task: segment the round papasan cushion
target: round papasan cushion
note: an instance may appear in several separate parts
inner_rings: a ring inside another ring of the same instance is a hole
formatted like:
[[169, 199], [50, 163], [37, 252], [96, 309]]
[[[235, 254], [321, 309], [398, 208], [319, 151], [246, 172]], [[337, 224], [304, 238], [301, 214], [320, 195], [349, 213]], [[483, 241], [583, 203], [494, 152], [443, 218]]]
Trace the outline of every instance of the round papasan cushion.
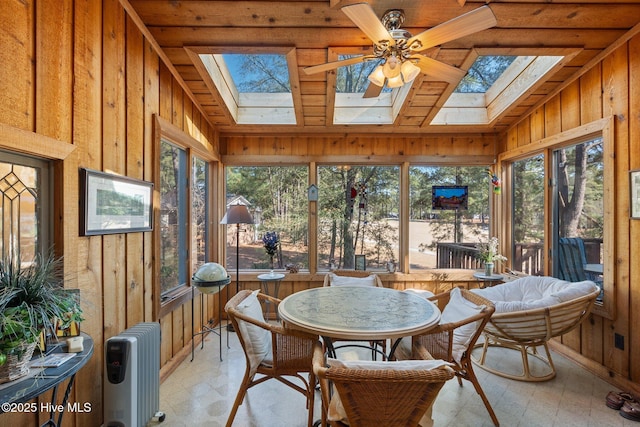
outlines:
[[510, 312], [547, 307], [575, 299], [593, 292], [599, 288], [593, 281], [570, 282], [547, 276], [527, 276], [502, 284], [481, 289], [473, 289], [472, 291], [477, 293], [493, 302], [495, 306], [495, 313]]

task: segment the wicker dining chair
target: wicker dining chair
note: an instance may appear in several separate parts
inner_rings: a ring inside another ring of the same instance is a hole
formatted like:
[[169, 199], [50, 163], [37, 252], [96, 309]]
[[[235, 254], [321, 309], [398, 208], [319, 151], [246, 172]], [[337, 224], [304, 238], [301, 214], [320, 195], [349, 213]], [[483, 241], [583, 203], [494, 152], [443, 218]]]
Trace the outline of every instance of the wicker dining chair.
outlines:
[[[457, 298], [462, 298], [464, 303], [468, 302], [470, 307], [477, 307], [477, 310], [469, 310], [467, 318], [462, 316], [459, 320], [440, 324], [426, 333], [412, 338], [412, 352], [416, 352], [415, 345], [422, 347], [428, 352], [425, 357], [445, 360], [452, 363], [459, 384], [462, 385], [462, 379], [470, 381], [481, 398], [494, 424], [499, 427], [499, 422], [486, 395], [483, 390], [473, 369], [471, 353], [477, 341], [495, 310], [494, 304], [489, 300], [466, 289], [455, 288], [428, 298], [437, 304], [445, 317], [446, 306], [450, 303], [453, 291], [457, 294]], [[400, 346], [395, 354], [398, 359], [406, 358], [407, 346]]]
[[[334, 427], [367, 427], [374, 426], [397, 427], [417, 427], [433, 403], [444, 383], [454, 377], [454, 371], [448, 366], [441, 366], [435, 369], [428, 369], [423, 361], [411, 361], [419, 363], [408, 368], [394, 369], [394, 365], [399, 368], [403, 362], [382, 361], [384, 362], [362, 361], [359, 367], [348, 367], [359, 362], [344, 362], [339, 366], [328, 366], [322, 348], [318, 346], [314, 353], [313, 368], [320, 384], [323, 408], [322, 415], [322, 425], [328, 424]], [[363, 368], [368, 363], [370, 368]]]
[[[324, 287], [333, 286], [367, 286], [384, 287], [379, 276], [373, 273], [361, 270], [335, 270], [325, 275], [323, 285]], [[386, 358], [386, 340], [371, 341], [361, 345], [356, 341], [333, 340], [332, 342], [333, 350], [350, 347], [361, 348], [367, 348], [371, 349], [371, 356], [374, 361], [377, 357], [377, 354], [382, 354], [383, 358]], [[342, 343], [336, 346], [336, 342]]]
[[[276, 306], [281, 300], [254, 291], [242, 290], [225, 305], [225, 310], [234, 327], [245, 354], [246, 368], [243, 379], [227, 421], [226, 426], [231, 426], [239, 407], [243, 401], [248, 389], [270, 379], [275, 379], [301, 393], [305, 396], [308, 413], [308, 427], [313, 426], [314, 397], [316, 378], [312, 368], [312, 362], [314, 346], [320, 345], [319, 336], [285, 328], [281, 325], [265, 322], [259, 301], [268, 302]], [[303, 387], [295, 383], [286, 377], [295, 377], [302, 381]]]

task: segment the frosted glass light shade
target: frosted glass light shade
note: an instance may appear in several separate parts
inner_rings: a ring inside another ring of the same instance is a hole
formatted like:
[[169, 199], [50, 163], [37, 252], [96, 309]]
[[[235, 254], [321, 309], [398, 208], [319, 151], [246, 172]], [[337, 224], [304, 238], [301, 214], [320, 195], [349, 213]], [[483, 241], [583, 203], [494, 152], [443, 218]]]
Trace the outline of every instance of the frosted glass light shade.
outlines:
[[382, 65], [378, 65], [368, 77], [368, 80], [372, 83], [378, 86], [383, 87], [385, 82], [385, 77], [383, 71], [383, 67]]
[[392, 88], [394, 88], [401, 87], [404, 83], [400, 74], [396, 76], [388, 79], [387, 82], [387, 87]]
[[401, 70], [404, 82], [408, 83], [412, 81], [417, 77], [421, 70], [410, 61], [406, 61], [401, 65]]

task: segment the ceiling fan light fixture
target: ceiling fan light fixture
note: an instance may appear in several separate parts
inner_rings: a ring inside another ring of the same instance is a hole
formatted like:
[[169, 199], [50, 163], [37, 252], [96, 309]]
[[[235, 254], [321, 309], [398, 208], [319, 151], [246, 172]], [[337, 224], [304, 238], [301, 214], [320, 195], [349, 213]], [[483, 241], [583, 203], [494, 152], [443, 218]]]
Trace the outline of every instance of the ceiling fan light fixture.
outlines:
[[370, 74], [367, 79], [372, 83], [380, 87], [383, 87], [385, 82], [385, 78], [386, 78], [383, 71], [383, 67], [382, 65], [378, 65]]
[[408, 83], [414, 80], [418, 76], [421, 71], [420, 68], [415, 65], [410, 61], [407, 60], [402, 63], [401, 70], [402, 76], [405, 83]]

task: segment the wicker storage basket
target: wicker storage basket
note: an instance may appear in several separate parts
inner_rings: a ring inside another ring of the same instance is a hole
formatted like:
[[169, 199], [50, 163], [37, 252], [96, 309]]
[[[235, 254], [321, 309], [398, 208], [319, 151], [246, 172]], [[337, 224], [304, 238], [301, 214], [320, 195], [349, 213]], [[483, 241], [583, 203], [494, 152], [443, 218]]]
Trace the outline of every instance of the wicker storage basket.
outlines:
[[28, 366], [36, 346], [37, 342], [29, 344], [21, 344], [17, 349], [16, 354], [8, 354], [5, 364], [0, 367], [0, 384], [12, 381], [27, 375], [29, 371], [29, 366]]

